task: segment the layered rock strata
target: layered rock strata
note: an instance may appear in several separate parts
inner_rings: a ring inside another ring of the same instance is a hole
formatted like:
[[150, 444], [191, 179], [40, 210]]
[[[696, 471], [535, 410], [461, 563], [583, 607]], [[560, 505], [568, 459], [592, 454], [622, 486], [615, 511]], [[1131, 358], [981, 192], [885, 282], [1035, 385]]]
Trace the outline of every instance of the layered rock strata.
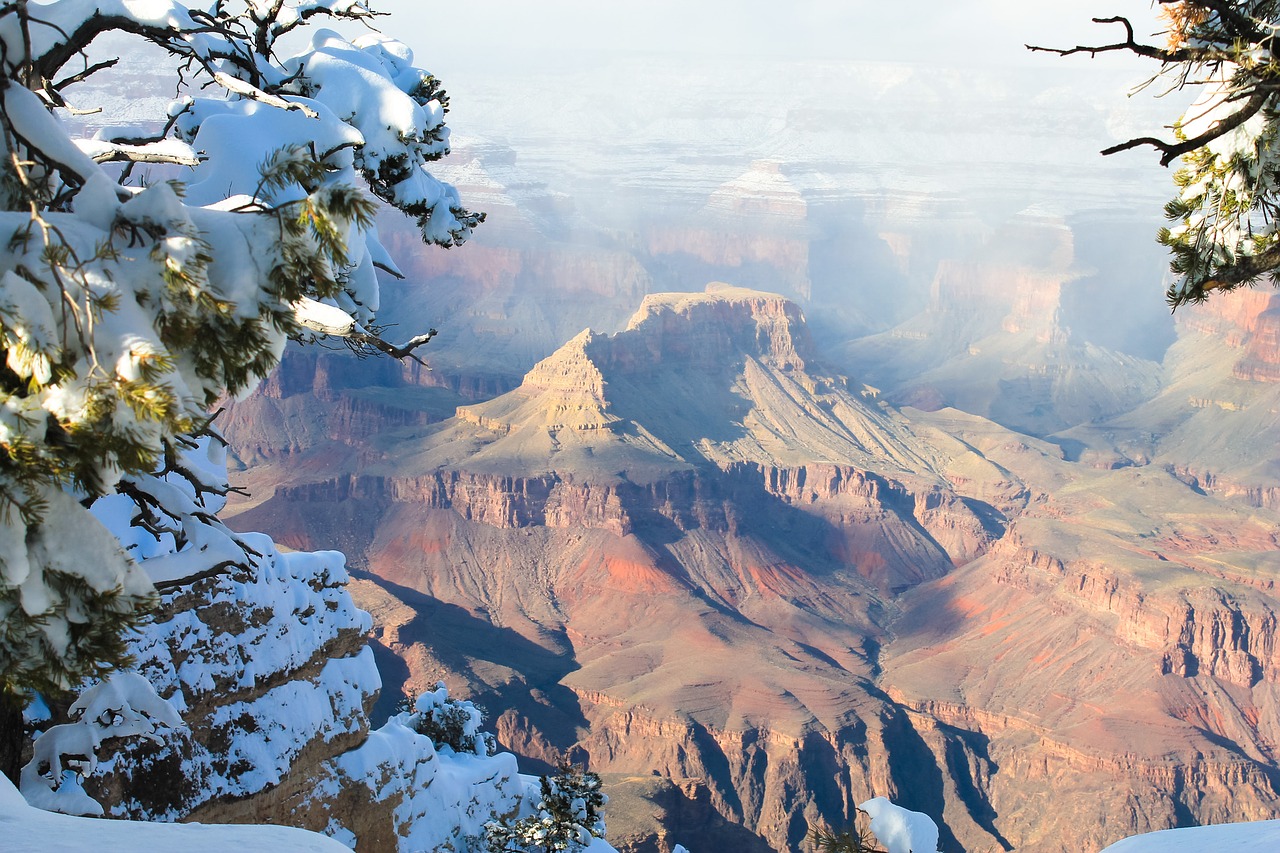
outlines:
[[[623, 333], [579, 335], [528, 373], [520, 387], [436, 425], [395, 427], [371, 440], [358, 467], [318, 446], [298, 453], [276, 494], [245, 510], [239, 523], [269, 528], [288, 544], [312, 548], [344, 535], [358, 540], [363, 593], [389, 621], [378, 629], [380, 660], [408, 685], [451, 679], [498, 713], [499, 737], [536, 765], [569, 756], [664, 804], [662, 814], [708, 807], [764, 850], [799, 851], [809, 826], [848, 822], [853, 804], [879, 793], [938, 818], [948, 849], [1054, 851], [1096, 848], [1133, 832], [1238, 814], [1264, 816], [1275, 812], [1275, 679], [1273, 574], [1277, 519], [1265, 510], [1225, 504], [1158, 466], [1111, 469], [1073, 462], [1069, 445], [1031, 438], [954, 410], [894, 412], [867, 389], [823, 371], [795, 305], [767, 294], [716, 286], [706, 294], [651, 295]], [[631, 829], [630, 849], [667, 851], [680, 837], [653, 825]], [[625, 781], [655, 775], [673, 781], [660, 791]]]

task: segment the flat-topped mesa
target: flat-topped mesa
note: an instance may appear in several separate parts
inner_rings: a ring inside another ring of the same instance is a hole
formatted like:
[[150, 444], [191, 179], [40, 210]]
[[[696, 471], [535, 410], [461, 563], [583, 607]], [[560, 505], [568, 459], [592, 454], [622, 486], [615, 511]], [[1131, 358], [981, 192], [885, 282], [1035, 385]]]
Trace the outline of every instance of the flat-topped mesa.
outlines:
[[690, 367], [705, 369], [740, 363], [744, 353], [783, 371], [802, 371], [813, 359], [813, 348], [803, 314], [795, 303], [780, 295], [747, 289], [717, 282], [708, 285], [704, 293], [668, 293], [647, 295], [624, 333], [612, 337], [608, 356], [610, 368], [624, 370], [685, 361]]
[[[893, 476], [926, 472], [931, 466], [903, 418], [858, 394], [842, 376], [826, 374], [816, 366], [808, 330], [799, 307], [784, 296], [714, 283], [704, 292], [648, 295], [626, 329], [613, 335], [586, 336], [542, 364], [536, 374], [541, 378], [553, 363], [563, 373], [584, 369], [574, 363], [582, 354], [603, 376], [602, 416], [622, 419], [610, 432], [624, 434], [629, 456], [642, 446], [667, 461], [710, 462], [719, 467], [745, 461], [792, 466], [816, 462], [852, 464]], [[516, 393], [476, 408], [483, 416], [506, 418], [497, 410], [533, 415], [532, 396], [545, 394], [541, 379], [522, 386]], [[538, 415], [519, 422], [525, 427], [539, 423]], [[559, 406], [552, 396], [546, 408]]]
[[790, 376], [812, 394], [845, 386], [842, 378], [810, 377], [804, 370], [811, 361], [812, 346], [800, 307], [784, 297], [713, 282], [704, 293], [672, 293], [647, 295], [625, 330], [608, 336], [585, 330], [532, 368], [514, 392], [484, 403], [458, 408], [458, 418], [500, 434], [534, 426], [551, 430], [591, 431], [611, 428], [622, 419], [613, 411], [617, 394], [610, 391], [609, 378], [650, 377], [671, 373], [720, 377], [728, 371], [739, 371], [749, 361]]

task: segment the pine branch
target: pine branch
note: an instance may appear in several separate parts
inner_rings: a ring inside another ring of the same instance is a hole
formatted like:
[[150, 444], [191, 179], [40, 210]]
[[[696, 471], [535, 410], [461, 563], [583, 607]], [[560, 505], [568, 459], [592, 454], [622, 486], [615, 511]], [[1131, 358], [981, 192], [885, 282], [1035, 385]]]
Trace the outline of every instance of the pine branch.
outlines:
[[1178, 299], [1173, 307], [1187, 301], [1200, 301], [1208, 293], [1215, 290], [1229, 291], [1237, 287], [1251, 283], [1280, 268], [1280, 243], [1258, 254], [1245, 256], [1235, 263], [1218, 269], [1200, 283], [1192, 282], [1188, 294]]

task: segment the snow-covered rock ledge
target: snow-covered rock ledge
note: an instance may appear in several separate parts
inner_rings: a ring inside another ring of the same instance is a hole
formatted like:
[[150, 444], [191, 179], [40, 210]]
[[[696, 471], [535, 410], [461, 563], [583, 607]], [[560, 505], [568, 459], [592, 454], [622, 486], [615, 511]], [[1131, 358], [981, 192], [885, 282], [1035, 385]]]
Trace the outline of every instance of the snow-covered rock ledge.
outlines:
[[[23, 851], [180, 849], [187, 853], [241, 849], [285, 853], [342, 849], [387, 853], [481, 850], [485, 822], [518, 817], [536, 797], [538, 781], [519, 774], [514, 755], [456, 752], [411, 729], [404, 714], [371, 732], [368, 712], [381, 686], [366, 639], [372, 620], [349, 598], [343, 554], [335, 552], [281, 553], [267, 536], [248, 534], [243, 539], [260, 555], [254, 573], [207, 579], [166, 596], [162, 608], [133, 644], [138, 668], [160, 695], [182, 713], [185, 728], [165, 729], [160, 743], [138, 738], [103, 740], [96, 772], [83, 785], [109, 816], [133, 820], [89, 822], [30, 808], [9, 785], [0, 795], [0, 826], [12, 831], [6, 836], [33, 840]], [[140, 821], [195, 821], [224, 824], [286, 824], [331, 836], [249, 827], [162, 827]], [[98, 847], [98, 827], [106, 827], [107, 846]], [[55, 841], [43, 839], [46, 826], [58, 829]], [[601, 841], [591, 851], [613, 850]]]
[[1234, 853], [1272, 853], [1280, 849], [1280, 820], [1262, 821], [1165, 830], [1129, 837], [1107, 847], [1102, 853], [1203, 853], [1207, 851], [1230, 851]]
[[109, 821], [56, 814], [31, 807], [7, 778], [0, 774], [0, 835], [7, 853], [84, 853], [87, 849], [100, 853], [137, 853], [144, 850], [157, 851], [181, 850], [185, 853], [226, 853], [230, 851], [270, 851], [274, 853], [345, 853], [347, 848], [333, 839], [304, 830], [272, 826], [238, 826], [187, 824], [163, 824], [129, 821]]
[[188, 819], [254, 823], [264, 814], [279, 822], [310, 787], [322, 763], [361, 745], [369, 732], [368, 711], [382, 685], [365, 639], [371, 625], [370, 616], [356, 608], [345, 588], [348, 577], [340, 552], [280, 553], [268, 537], [249, 533], [242, 539], [261, 556], [252, 574], [210, 578], [166, 596], [160, 610], [133, 644], [138, 669], [181, 714], [187, 726], [158, 745], [142, 740], [117, 741], [114, 753], [102, 756], [98, 773], [84, 784], [87, 792], [102, 803], [110, 816], [150, 820]]

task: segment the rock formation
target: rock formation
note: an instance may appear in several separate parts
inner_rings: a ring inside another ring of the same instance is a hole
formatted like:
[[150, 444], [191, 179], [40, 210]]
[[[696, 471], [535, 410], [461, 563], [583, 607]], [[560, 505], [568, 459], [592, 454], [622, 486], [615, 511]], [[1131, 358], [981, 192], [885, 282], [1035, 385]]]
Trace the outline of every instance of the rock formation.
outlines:
[[[879, 700], [847, 701], [874, 676], [874, 651], [865, 638], [882, 634], [887, 595], [943, 574], [981, 552], [999, 531], [1001, 512], [980, 499], [960, 497], [934, 467], [933, 451], [899, 415], [819, 369], [798, 308], [780, 297], [720, 286], [701, 294], [650, 295], [625, 331], [608, 337], [584, 332], [531, 370], [519, 388], [490, 402], [460, 407], [457, 418], [436, 426], [394, 428], [373, 441], [366, 460], [395, 449], [394, 462], [341, 473], [342, 461], [325, 455], [332, 477], [285, 486], [240, 517], [239, 524], [268, 526], [282, 542], [301, 547], [331, 540], [341, 507], [360, 505], [371, 528], [361, 563], [414, 609], [426, 606], [421, 593], [447, 606], [465, 644], [432, 640], [430, 653], [446, 671], [467, 671], [476, 694], [492, 707], [513, 708], [497, 722], [502, 739], [545, 761], [566, 750], [584, 754], [599, 771], [703, 779], [705, 801], [782, 848], [799, 843], [809, 819], [847, 819], [847, 799], [872, 792], [865, 780], [841, 782], [839, 801], [790, 790], [799, 778], [806, 743], [828, 730], [827, 760], [843, 764], [845, 745], [878, 714]], [[424, 638], [421, 620], [411, 620], [383, 640], [402, 654]], [[758, 787], [743, 743], [782, 774]], [[516, 647], [506, 665], [466, 663], [494, 644]], [[541, 708], [509, 683], [514, 678], [548, 695]], [[302, 452], [288, 468], [311, 473], [313, 453]], [[552, 671], [539, 680], [535, 659]]]
[[[951, 410], [898, 413], [862, 388], [824, 370], [794, 303], [768, 294], [714, 285], [707, 293], [648, 296], [626, 330], [609, 336], [584, 331], [534, 367], [515, 390], [432, 425], [399, 424], [372, 437], [357, 466], [323, 442], [265, 465], [285, 483], [270, 497], [247, 506], [237, 523], [268, 529], [291, 547], [317, 547], [342, 538], [368, 576], [357, 592], [387, 620], [376, 629], [385, 670], [414, 687], [444, 676], [495, 712], [499, 738], [537, 766], [567, 754], [616, 780], [628, 818], [630, 850], [670, 850], [681, 816], [710, 809], [770, 850], [795, 851], [814, 822], [842, 823], [859, 800], [880, 793], [941, 819], [945, 843], [958, 850], [1071, 850], [1095, 848], [1132, 832], [1231, 815], [1265, 816], [1277, 808], [1270, 708], [1277, 707], [1272, 586], [1277, 521], [1268, 510], [1224, 504], [1158, 467], [1109, 470], [1072, 461], [1062, 448]], [[636, 810], [660, 801], [670, 826], [635, 826]]]
[[1160, 467], [1097, 470], [1056, 459], [1056, 448], [1014, 443], [976, 419], [948, 415], [934, 422], [968, 442], [982, 446], [988, 458], [1028, 481], [1052, 484], [984, 555], [944, 579], [909, 592], [898, 601], [905, 615], [892, 626], [896, 637], [883, 648], [881, 684], [895, 700], [959, 737], [969, 772], [954, 764], [944, 778], [974, 786], [959, 795], [970, 815], [976, 808], [1015, 850], [1095, 849], [1134, 832], [1180, 825], [1271, 817], [1279, 805], [1271, 741], [1278, 721], [1271, 713], [1280, 684], [1270, 672], [1277, 597], [1272, 581], [1280, 543], [1275, 515], [1206, 498]]
[[438, 751], [431, 740], [394, 720], [373, 731], [368, 714], [382, 684], [367, 639], [370, 616], [356, 608], [346, 589], [348, 578], [341, 553], [279, 553], [268, 537], [251, 533], [244, 538], [260, 557], [253, 571], [199, 581], [165, 595], [160, 609], [133, 643], [138, 669], [182, 715], [184, 727], [152, 741], [137, 739], [108, 741], [97, 772], [85, 780], [85, 789], [113, 816], [137, 820], [283, 824], [325, 833], [364, 853], [457, 849], [465, 837], [481, 835], [485, 821], [514, 812], [526, 792], [513, 755], [454, 757], [451, 751]]

